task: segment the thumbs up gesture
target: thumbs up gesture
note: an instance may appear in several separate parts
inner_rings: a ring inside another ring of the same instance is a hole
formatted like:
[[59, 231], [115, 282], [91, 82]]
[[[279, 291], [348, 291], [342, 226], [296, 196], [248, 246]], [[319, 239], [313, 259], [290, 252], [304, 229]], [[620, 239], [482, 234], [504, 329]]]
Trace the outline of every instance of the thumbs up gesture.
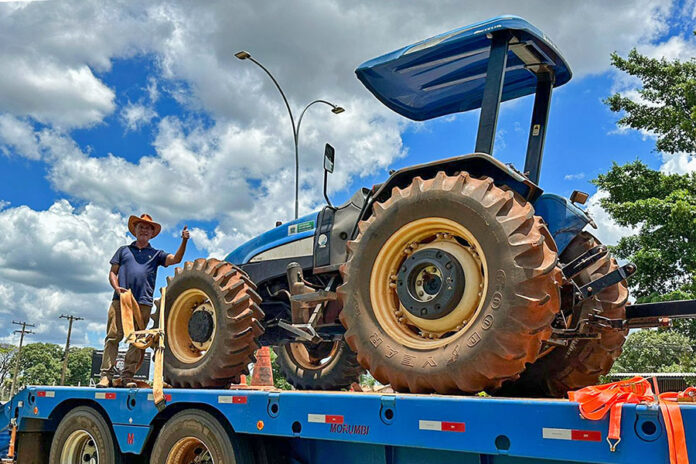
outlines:
[[190, 234], [187, 228], [187, 226], [184, 226], [184, 227], [181, 234], [182, 239], [187, 240], [190, 238]]

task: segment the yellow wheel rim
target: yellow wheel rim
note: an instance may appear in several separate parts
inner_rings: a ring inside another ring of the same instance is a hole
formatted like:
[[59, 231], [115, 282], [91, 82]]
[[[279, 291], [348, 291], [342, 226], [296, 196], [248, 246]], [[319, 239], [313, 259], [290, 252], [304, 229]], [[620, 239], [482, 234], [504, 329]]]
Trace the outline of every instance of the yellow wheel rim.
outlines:
[[313, 350], [309, 351], [304, 343], [290, 343], [288, 346], [291, 356], [297, 365], [306, 370], [320, 370], [323, 368], [333, 360], [338, 350], [339, 342], [333, 342], [331, 349], [326, 352], [317, 353]]
[[76, 430], [69, 435], [61, 451], [60, 458], [60, 463], [71, 464], [99, 464], [99, 455], [95, 440], [90, 433], [84, 430]]
[[[425, 350], [443, 346], [464, 334], [476, 318], [483, 305], [488, 285], [486, 260], [479, 243], [467, 228], [456, 222], [446, 218], [432, 217], [417, 220], [403, 226], [388, 239], [380, 251], [372, 268], [370, 279], [370, 301], [378, 323], [389, 336], [401, 344], [412, 348]], [[415, 251], [429, 248], [438, 248], [451, 254], [457, 259], [464, 273], [466, 285], [460, 300], [454, 309], [446, 315], [437, 319], [423, 319], [408, 312], [400, 303], [396, 290], [396, 276], [401, 265]]]
[[207, 311], [212, 317], [213, 325], [216, 321], [216, 310], [207, 294], [199, 289], [189, 289], [180, 294], [171, 305], [166, 324], [166, 330], [168, 346], [173, 355], [183, 363], [193, 363], [203, 358], [213, 342], [215, 335], [215, 326], [213, 326], [212, 334], [209, 339], [203, 342], [197, 342], [192, 339], [189, 333], [189, 321], [194, 312], [201, 311]]
[[166, 464], [187, 464], [191, 463], [212, 464], [215, 462], [207, 446], [200, 440], [194, 437], [188, 437], [178, 440], [167, 455]]

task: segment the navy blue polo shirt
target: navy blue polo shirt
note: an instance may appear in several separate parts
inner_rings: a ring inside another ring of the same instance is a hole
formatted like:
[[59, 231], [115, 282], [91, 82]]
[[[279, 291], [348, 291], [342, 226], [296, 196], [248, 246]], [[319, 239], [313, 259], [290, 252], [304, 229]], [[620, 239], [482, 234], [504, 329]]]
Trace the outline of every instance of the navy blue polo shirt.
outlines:
[[[145, 248], [139, 249], [134, 242], [129, 245], [120, 247], [109, 263], [119, 265], [118, 278], [119, 286], [131, 290], [135, 298], [139, 304], [152, 305], [157, 271], [158, 266], [164, 266], [168, 254], [165, 251], [152, 248], [149, 243]], [[121, 298], [118, 292], [114, 292], [113, 300]]]

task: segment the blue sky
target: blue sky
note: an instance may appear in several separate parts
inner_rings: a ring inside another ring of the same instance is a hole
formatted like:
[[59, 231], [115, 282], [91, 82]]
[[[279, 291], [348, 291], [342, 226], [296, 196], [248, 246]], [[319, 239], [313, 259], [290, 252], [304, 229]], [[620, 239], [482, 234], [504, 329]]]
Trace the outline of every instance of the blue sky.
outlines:
[[[594, 194], [588, 208], [600, 224], [599, 237], [613, 244], [622, 232], [599, 207], [591, 180], [611, 166], [639, 158], [652, 167], [681, 173], [693, 168], [687, 153], [668, 158], [655, 151], [652, 136], [616, 127], [617, 117], [601, 101], [617, 90], [633, 95], [637, 84], [609, 68], [609, 52], [627, 53], [634, 46], [648, 55], [690, 60], [695, 52], [693, 1], [558, 2], [554, 3], [502, 1], [465, 10], [455, 1], [426, 1], [406, 7], [384, 3], [298, 1], [286, 2], [199, 2], [195, 9], [177, 1], [109, 4], [50, 0], [42, 2], [0, 2], [0, 59], [6, 72], [0, 80], [0, 340], [13, 341], [11, 319], [37, 323], [36, 341], [63, 342], [67, 328], [58, 315], [69, 312], [86, 318], [75, 325], [74, 344], [100, 346], [110, 297], [107, 281], [108, 260], [119, 245], [130, 242], [125, 225], [129, 214], [150, 213], [165, 226], [152, 245], [174, 253], [183, 224], [194, 232], [185, 259], [224, 255], [240, 243], [291, 216], [293, 191], [291, 130], [280, 96], [257, 67], [235, 59], [232, 53], [245, 48], [269, 68], [283, 85], [296, 112], [314, 98], [325, 98], [348, 109], [338, 116], [316, 104], [303, 119], [301, 139], [301, 214], [321, 207], [321, 155], [326, 141], [337, 148], [336, 172], [329, 180], [333, 202], [341, 203], [360, 187], [383, 181], [389, 170], [473, 151], [478, 111], [413, 124], [385, 108], [356, 80], [352, 70], [365, 60], [447, 30], [505, 13], [521, 15], [548, 34], [565, 54], [575, 72], [574, 80], [554, 92], [540, 184], [546, 191], [568, 195], [576, 188]], [[532, 103], [531, 96], [502, 105], [494, 156], [522, 168]], [[158, 279], [160, 285], [173, 269], [162, 269]]]

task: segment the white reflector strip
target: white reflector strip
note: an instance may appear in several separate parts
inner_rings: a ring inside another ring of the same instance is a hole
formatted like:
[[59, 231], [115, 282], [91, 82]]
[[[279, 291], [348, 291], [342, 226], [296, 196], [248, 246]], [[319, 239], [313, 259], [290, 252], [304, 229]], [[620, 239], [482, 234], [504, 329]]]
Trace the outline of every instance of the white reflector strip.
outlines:
[[110, 392], [98, 392], [96, 393], [95, 394], [95, 399], [115, 399], [116, 397], [116, 393]]
[[552, 428], [542, 428], [542, 435], [544, 439], [554, 439], [578, 441], [585, 441], [602, 442], [602, 436], [600, 431]]
[[457, 432], [465, 432], [465, 423], [461, 422], [439, 421], [419, 420], [419, 429], [422, 430], [442, 431]]
[[308, 422], [313, 423], [323, 423], [338, 424], [342, 424], [344, 420], [343, 416], [339, 415], [310, 414], [308, 414]]
[[42, 397], [51, 398], [55, 397], [55, 392], [53, 391], [38, 391], [37, 393], [37, 397]]
[[551, 439], [572, 440], [572, 433], [571, 429], [547, 428], [543, 428], [542, 433], [544, 439]]
[[245, 396], [218, 396], [218, 403], [225, 404], [246, 404], [247, 402], [247, 397]]
[[441, 431], [441, 422], [439, 421], [419, 420], [419, 429], [422, 430], [428, 430]]

